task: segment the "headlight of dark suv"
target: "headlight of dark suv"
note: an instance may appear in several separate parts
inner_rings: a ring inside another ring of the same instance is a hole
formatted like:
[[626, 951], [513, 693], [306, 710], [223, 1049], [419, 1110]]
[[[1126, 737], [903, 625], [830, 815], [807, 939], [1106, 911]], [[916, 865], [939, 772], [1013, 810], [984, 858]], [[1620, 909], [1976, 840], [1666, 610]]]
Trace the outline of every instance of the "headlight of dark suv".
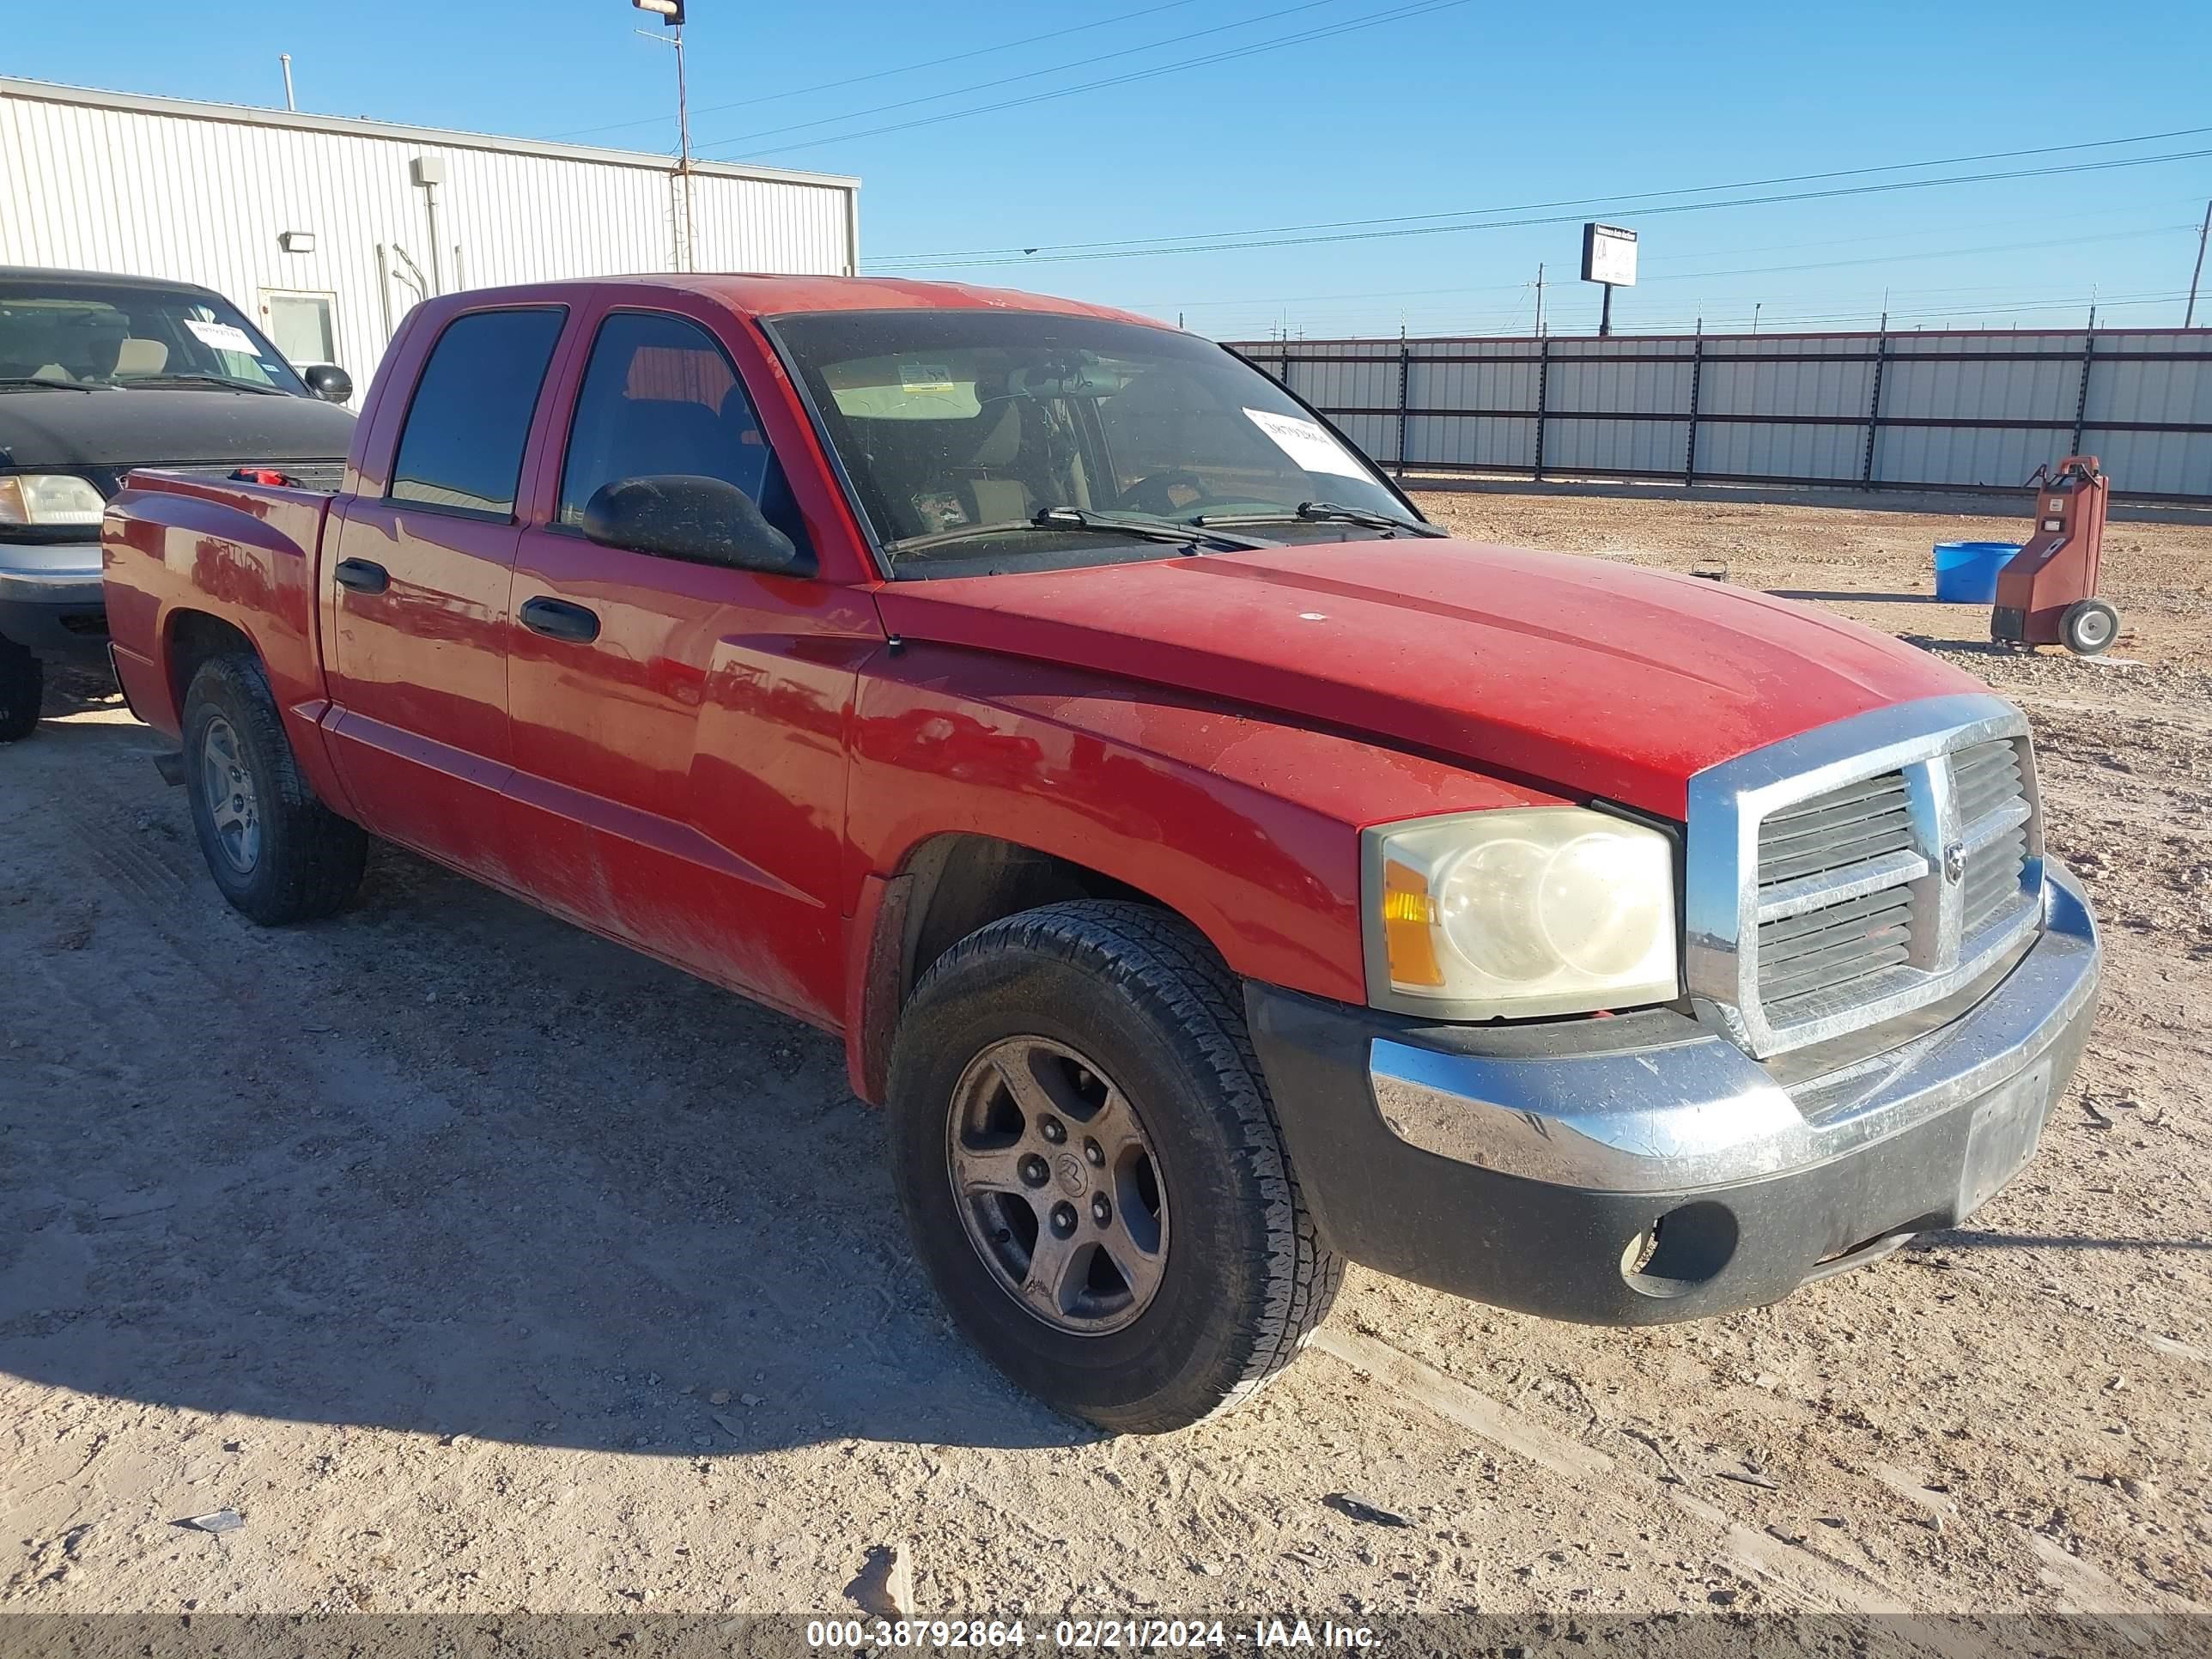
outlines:
[[99, 490], [85, 478], [63, 474], [26, 474], [0, 477], [0, 526], [60, 527], [99, 525], [106, 503]]

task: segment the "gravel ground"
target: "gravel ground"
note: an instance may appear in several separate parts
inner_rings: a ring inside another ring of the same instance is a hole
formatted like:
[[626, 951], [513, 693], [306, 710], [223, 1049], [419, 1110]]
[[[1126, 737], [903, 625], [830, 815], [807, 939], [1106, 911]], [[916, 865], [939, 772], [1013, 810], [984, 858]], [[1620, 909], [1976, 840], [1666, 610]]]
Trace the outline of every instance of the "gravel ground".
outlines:
[[[2016, 522], [1780, 507], [1451, 493], [1425, 504], [1462, 533], [1680, 568], [1719, 559], [1734, 581], [1789, 592], [1917, 639], [2023, 702], [2035, 720], [2054, 848], [2087, 875], [2111, 945], [2105, 1015], [2033, 1165], [1969, 1224], [1762, 1312], [1631, 1333], [1553, 1326], [1354, 1272], [1315, 1351], [1247, 1412], [1165, 1439], [1102, 1439], [1012, 1394], [951, 1334], [902, 1242], [875, 1116], [848, 1096], [836, 1043], [397, 853], [380, 852], [357, 908], [331, 924], [263, 933], [224, 908], [203, 872], [181, 799], [148, 764], [159, 742], [83, 681], [57, 684], [40, 735], [0, 757], [0, 1610], [27, 1612], [574, 1611], [850, 1613], [872, 1597], [872, 1550], [902, 1550], [921, 1612], [951, 1615], [1553, 1613], [2031, 1611], [2127, 1615], [2212, 1610], [2212, 1196], [2204, 1009], [2212, 1006], [2212, 529], [2115, 525], [2106, 586], [2132, 630], [2106, 664], [1991, 653], [1982, 613], [1923, 599], [1931, 540], [2017, 534]], [[217, 1536], [174, 1522], [228, 1507], [244, 1525]], [[1358, 1518], [1346, 1493], [1407, 1524]]]

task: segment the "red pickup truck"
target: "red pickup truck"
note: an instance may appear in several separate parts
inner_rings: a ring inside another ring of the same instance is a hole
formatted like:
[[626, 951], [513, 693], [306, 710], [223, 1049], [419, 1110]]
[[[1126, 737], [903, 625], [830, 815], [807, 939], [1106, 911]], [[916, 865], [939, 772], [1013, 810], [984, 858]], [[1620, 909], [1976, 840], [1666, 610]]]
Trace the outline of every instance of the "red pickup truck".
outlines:
[[996, 1364], [1058, 1407], [1123, 1430], [1170, 1429], [1243, 1399], [1297, 1354], [1352, 1261], [1504, 1306], [1594, 1323], [1671, 1321], [1762, 1304], [1970, 1213], [2026, 1163], [2094, 1018], [2100, 945], [2080, 888], [2044, 849], [2028, 731], [2020, 712], [1933, 657], [1811, 609], [1618, 564], [1452, 540], [1300, 399], [1223, 348], [1129, 315], [1012, 293], [868, 279], [682, 276], [544, 284], [440, 298], [411, 313], [373, 386], [338, 489], [137, 473], [105, 518], [106, 593], [119, 677], [137, 714], [183, 744], [182, 775], [214, 881], [252, 919], [281, 924], [341, 909], [378, 836], [843, 1037], [856, 1092], [889, 1108], [896, 1183], [919, 1255], [957, 1319]]

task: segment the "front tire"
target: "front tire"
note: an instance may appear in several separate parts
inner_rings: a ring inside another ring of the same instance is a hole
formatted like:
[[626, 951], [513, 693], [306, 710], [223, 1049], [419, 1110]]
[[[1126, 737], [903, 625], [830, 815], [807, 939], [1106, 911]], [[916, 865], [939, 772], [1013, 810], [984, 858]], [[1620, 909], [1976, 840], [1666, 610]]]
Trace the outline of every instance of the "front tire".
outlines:
[[0, 637], [0, 743], [15, 742], [28, 737], [36, 730], [45, 688], [42, 665], [39, 659], [27, 648], [12, 641]]
[[368, 837], [359, 827], [333, 813], [318, 800], [300, 772], [260, 664], [250, 656], [215, 658], [198, 669], [186, 694], [184, 714], [185, 775], [195, 829], [212, 878], [229, 903], [258, 923], [271, 927], [328, 916], [341, 908], [357, 890], [365, 866]]
[[933, 965], [902, 1013], [892, 1057], [889, 1101], [896, 1183], [916, 1250], [958, 1326], [994, 1365], [1054, 1408], [1119, 1431], [1165, 1432], [1240, 1404], [1290, 1363], [1332, 1304], [1343, 1265], [1316, 1237], [1246, 1032], [1238, 983], [1188, 923], [1139, 903], [1079, 901], [1029, 911], [979, 929]]

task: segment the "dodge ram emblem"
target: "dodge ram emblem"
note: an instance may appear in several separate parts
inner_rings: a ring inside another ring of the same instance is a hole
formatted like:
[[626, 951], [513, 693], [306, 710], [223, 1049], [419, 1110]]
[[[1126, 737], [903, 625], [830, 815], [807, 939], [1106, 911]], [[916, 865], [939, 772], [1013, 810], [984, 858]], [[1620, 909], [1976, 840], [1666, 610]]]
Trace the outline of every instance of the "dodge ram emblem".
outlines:
[[1062, 1153], [1056, 1161], [1055, 1173], [1060, 1189], [1072, 1198], [1080, 1198], [1089, 1184], [1083, 1163], [1072, 1153]]
[[1960, 841], [1954, 841], [1947, 845], [1942, 850], [1942, 872], [1947, 882], [1955, 884], [1962, 879], [1966, 871], [1966, 850], [1965, 843]]

